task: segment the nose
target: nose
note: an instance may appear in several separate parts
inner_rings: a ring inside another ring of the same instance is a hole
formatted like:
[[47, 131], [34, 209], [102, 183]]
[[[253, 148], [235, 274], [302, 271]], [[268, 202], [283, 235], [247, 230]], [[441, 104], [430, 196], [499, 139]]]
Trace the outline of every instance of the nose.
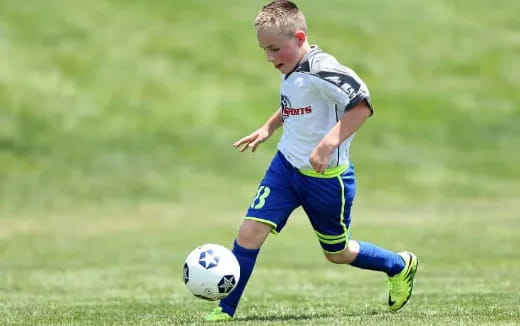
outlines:
[[267, 59], [269, 62], [274, 62], [275, 60], [274, 55], [271, 53], [266, 53]]

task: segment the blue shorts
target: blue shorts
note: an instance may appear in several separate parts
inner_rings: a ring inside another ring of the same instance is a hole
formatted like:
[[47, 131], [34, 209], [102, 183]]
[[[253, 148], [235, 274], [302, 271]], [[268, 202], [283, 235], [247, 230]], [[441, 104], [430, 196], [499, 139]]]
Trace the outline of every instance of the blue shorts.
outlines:
[[355, 194], [355, 179], [353, 166], [349, 165], [338, 175], [330, 177], [318, 177], [306, 175], [291, 165], [280, 152], [277, 152], [270, 165], [246, 214], [246, 219], [254, 220], [271, 225], [276, 233], [281, 232], [293, 210], [300, 206], [302, 206], [312, 225], [320, 243], [324, 251], [328, 253], [337, 253], [342, 251], [346, 248], [350, 234], [349, 229], [351, 218], [351, 208]]

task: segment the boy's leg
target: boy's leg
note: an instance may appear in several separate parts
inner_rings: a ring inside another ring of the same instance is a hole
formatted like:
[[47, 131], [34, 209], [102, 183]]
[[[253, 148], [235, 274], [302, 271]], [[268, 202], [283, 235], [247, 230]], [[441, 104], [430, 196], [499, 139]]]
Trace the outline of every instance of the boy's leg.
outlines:
[[240, 227], [237, 239], [235, 240], [232, 252], [235, 254], [240, 266], [240, 277], [237, 286], [227, 297], [222, 300], [219, 305], [206, 319], [212, 321], [229, 320], [234, 314], [246, 285], [253, 270], [259, 250], [270, 232], [277, 233], [281, 232], [293, 210], [299, 206], [298, 199], [291, 189], [289, 179], [294, 170], [281, 154], [277, 153], [264, 177]]
[[344, 251], [334, 254], [325, 253], [326, 258], [332, 262], [342, 264], [349, 264], [356, 267], [372, 270], [385, 272], [388, 276], [389, 295], [388, 302], [391, 311], [396, 311], [403, 307], [408, 301], [412, 293], [413, 287], [413, 283], [418, 264], [418, 260], [414, 253], [409, 252], [395, 253], [366, 242], [350, 241]]
[[[350, 265], [359, 268], [385, 272], [390, 277], [391, 277], [401, 272], [405, 266], [405, 262], [401, 256], [396, 253], [367, 242], [357, 241], [350, 240], [348, 245], [354, 247], [357, 243], [357, 253], [354, 258], [350, 263]], [[352, 252], [354, 248], [350, 249], [346, 249]]]
[[303, 184], [301, 189], [312, 189], [312, 192], [306, 193], [305, 200], [303, 206], [312, 224], [319, 241], [324, 251], [325, 256], [329, 261], [340, 264], [349, 264], [359, 268], [385, 272], [389, 278], [390, 297], [389, 302], [391, 310], [397, 310], [405, 304], [410, 296], [413, 285], [413, 279], [417, 265], [417, 258], [412, 254], [399, 254], [379, 247], [367, 242], [349, 240], [350, 213], [355, 194], [355, 180], [353, 168], [351, 165], [342, 175], [331, 178], [317, 178], [302, 176], [299, 181]]
[[385, 272], [389, 276], [393, 276], [402, 271], [405, 265], [402, 258], [396, 253], [376, 246], [371, 243], [351, 240], [348, 240], [348, 244], [343, 251], [336, 253], [332, 253], [324, 252], [325, 257], [331, 262], [339, 264], [349, 264], [359, 268]]
[[246, 285], [250, 277], [254, 267], [260, 248], [269, 234], [272, 230], [272, 226], [270, 225], [255, 221], [248, 220], [244, 220], [240, 228], [237, 240], [235, 240], [232, 252], [235, 254], [240, 266], [240, 276], [239, 281], [235, 289], [225, 298], [220, 301], [219, 305], [222, 309], [222, 311], [232, 316], [233, 316]]
[[206, 321], [222, 321], [231, 320], [234, 314], [246, 285], [252, 273], [260, 248], [269, 234], [272, 230], [272, 226], [260, 222], [248, 220], [244, 220], [240, 227], [238, 237], [234, 242], [232, 251], [239, 263], [240, 267], [240, 276], [239, 281], [235, 289], [225, 298], [221, 300], [218, 307], [213, 310], [210, 314], [206, 316]]

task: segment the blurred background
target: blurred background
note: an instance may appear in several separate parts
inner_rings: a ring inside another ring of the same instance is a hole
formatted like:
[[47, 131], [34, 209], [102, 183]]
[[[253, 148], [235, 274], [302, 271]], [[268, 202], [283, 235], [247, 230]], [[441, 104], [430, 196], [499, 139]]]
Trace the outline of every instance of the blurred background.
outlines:
[[[181, 303], [188, 295], [179, 283], [182, 260], [193, 247], [209, 241], [230, 246], [242, 217], [275, 150], [280, 132], [255, 153], [238, 153], [230, 144], [262, 125], [279, 103], [279, 73], [270, 66], [257, 43], [252, 21], [265, 1], [137, 1], [0, 0], [0, 256], [0, 307], [11, 322], [52, 320], [73, 301], [80, 317], [93, 302], [158, 302], [156, 314], [174, 309], [182, 317], [191, 309]], [[307, 17], [309, 40], [357, 72], [369, 86], [376, 114], [362, 127], [352, 145], [351, 155], [358, 174], [358, 190], [352, 226], [353, 235], [398, 250], [415, 248], [424, 261], [424, 278], [431, 281], [422, 294], [424, 304], [432, 300], [443, 285], [458, 293], [506, 293], [520, 288], [512, 270], [519, 270], [520, 150], [520, 3], [515, 1], [379, 1], [296, 1]], [[290, 254], [307, 245], [317, 262], [327, 268], [306, 218], [298, 210], [285, 231], [266, 246], [258, 276], [281, 263], [302, 267]], [[456, 265], [448, 286], [433, 275], [441, 269]], [[501, 299], [506, 310], [517, 302], [512, 292]], [[261, 294], [260, 284], [251, 283], [251, 295]]]

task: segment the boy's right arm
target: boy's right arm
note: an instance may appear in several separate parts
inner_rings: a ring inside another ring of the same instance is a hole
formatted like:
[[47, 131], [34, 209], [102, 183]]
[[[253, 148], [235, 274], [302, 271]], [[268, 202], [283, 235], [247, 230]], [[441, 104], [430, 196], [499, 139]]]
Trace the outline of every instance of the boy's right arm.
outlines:
[[280, 112], [280, 107], [275, 112], [267, 121], [263, 126], [249, 135], [239, 140], [232, 145], [236, 148], [239, 148], [241, 152], [243, 152], [250, 147], [254, 153], [258, 145], [266, 140], [273, 134], [275, 130], [282, 126], [283, 123]]

